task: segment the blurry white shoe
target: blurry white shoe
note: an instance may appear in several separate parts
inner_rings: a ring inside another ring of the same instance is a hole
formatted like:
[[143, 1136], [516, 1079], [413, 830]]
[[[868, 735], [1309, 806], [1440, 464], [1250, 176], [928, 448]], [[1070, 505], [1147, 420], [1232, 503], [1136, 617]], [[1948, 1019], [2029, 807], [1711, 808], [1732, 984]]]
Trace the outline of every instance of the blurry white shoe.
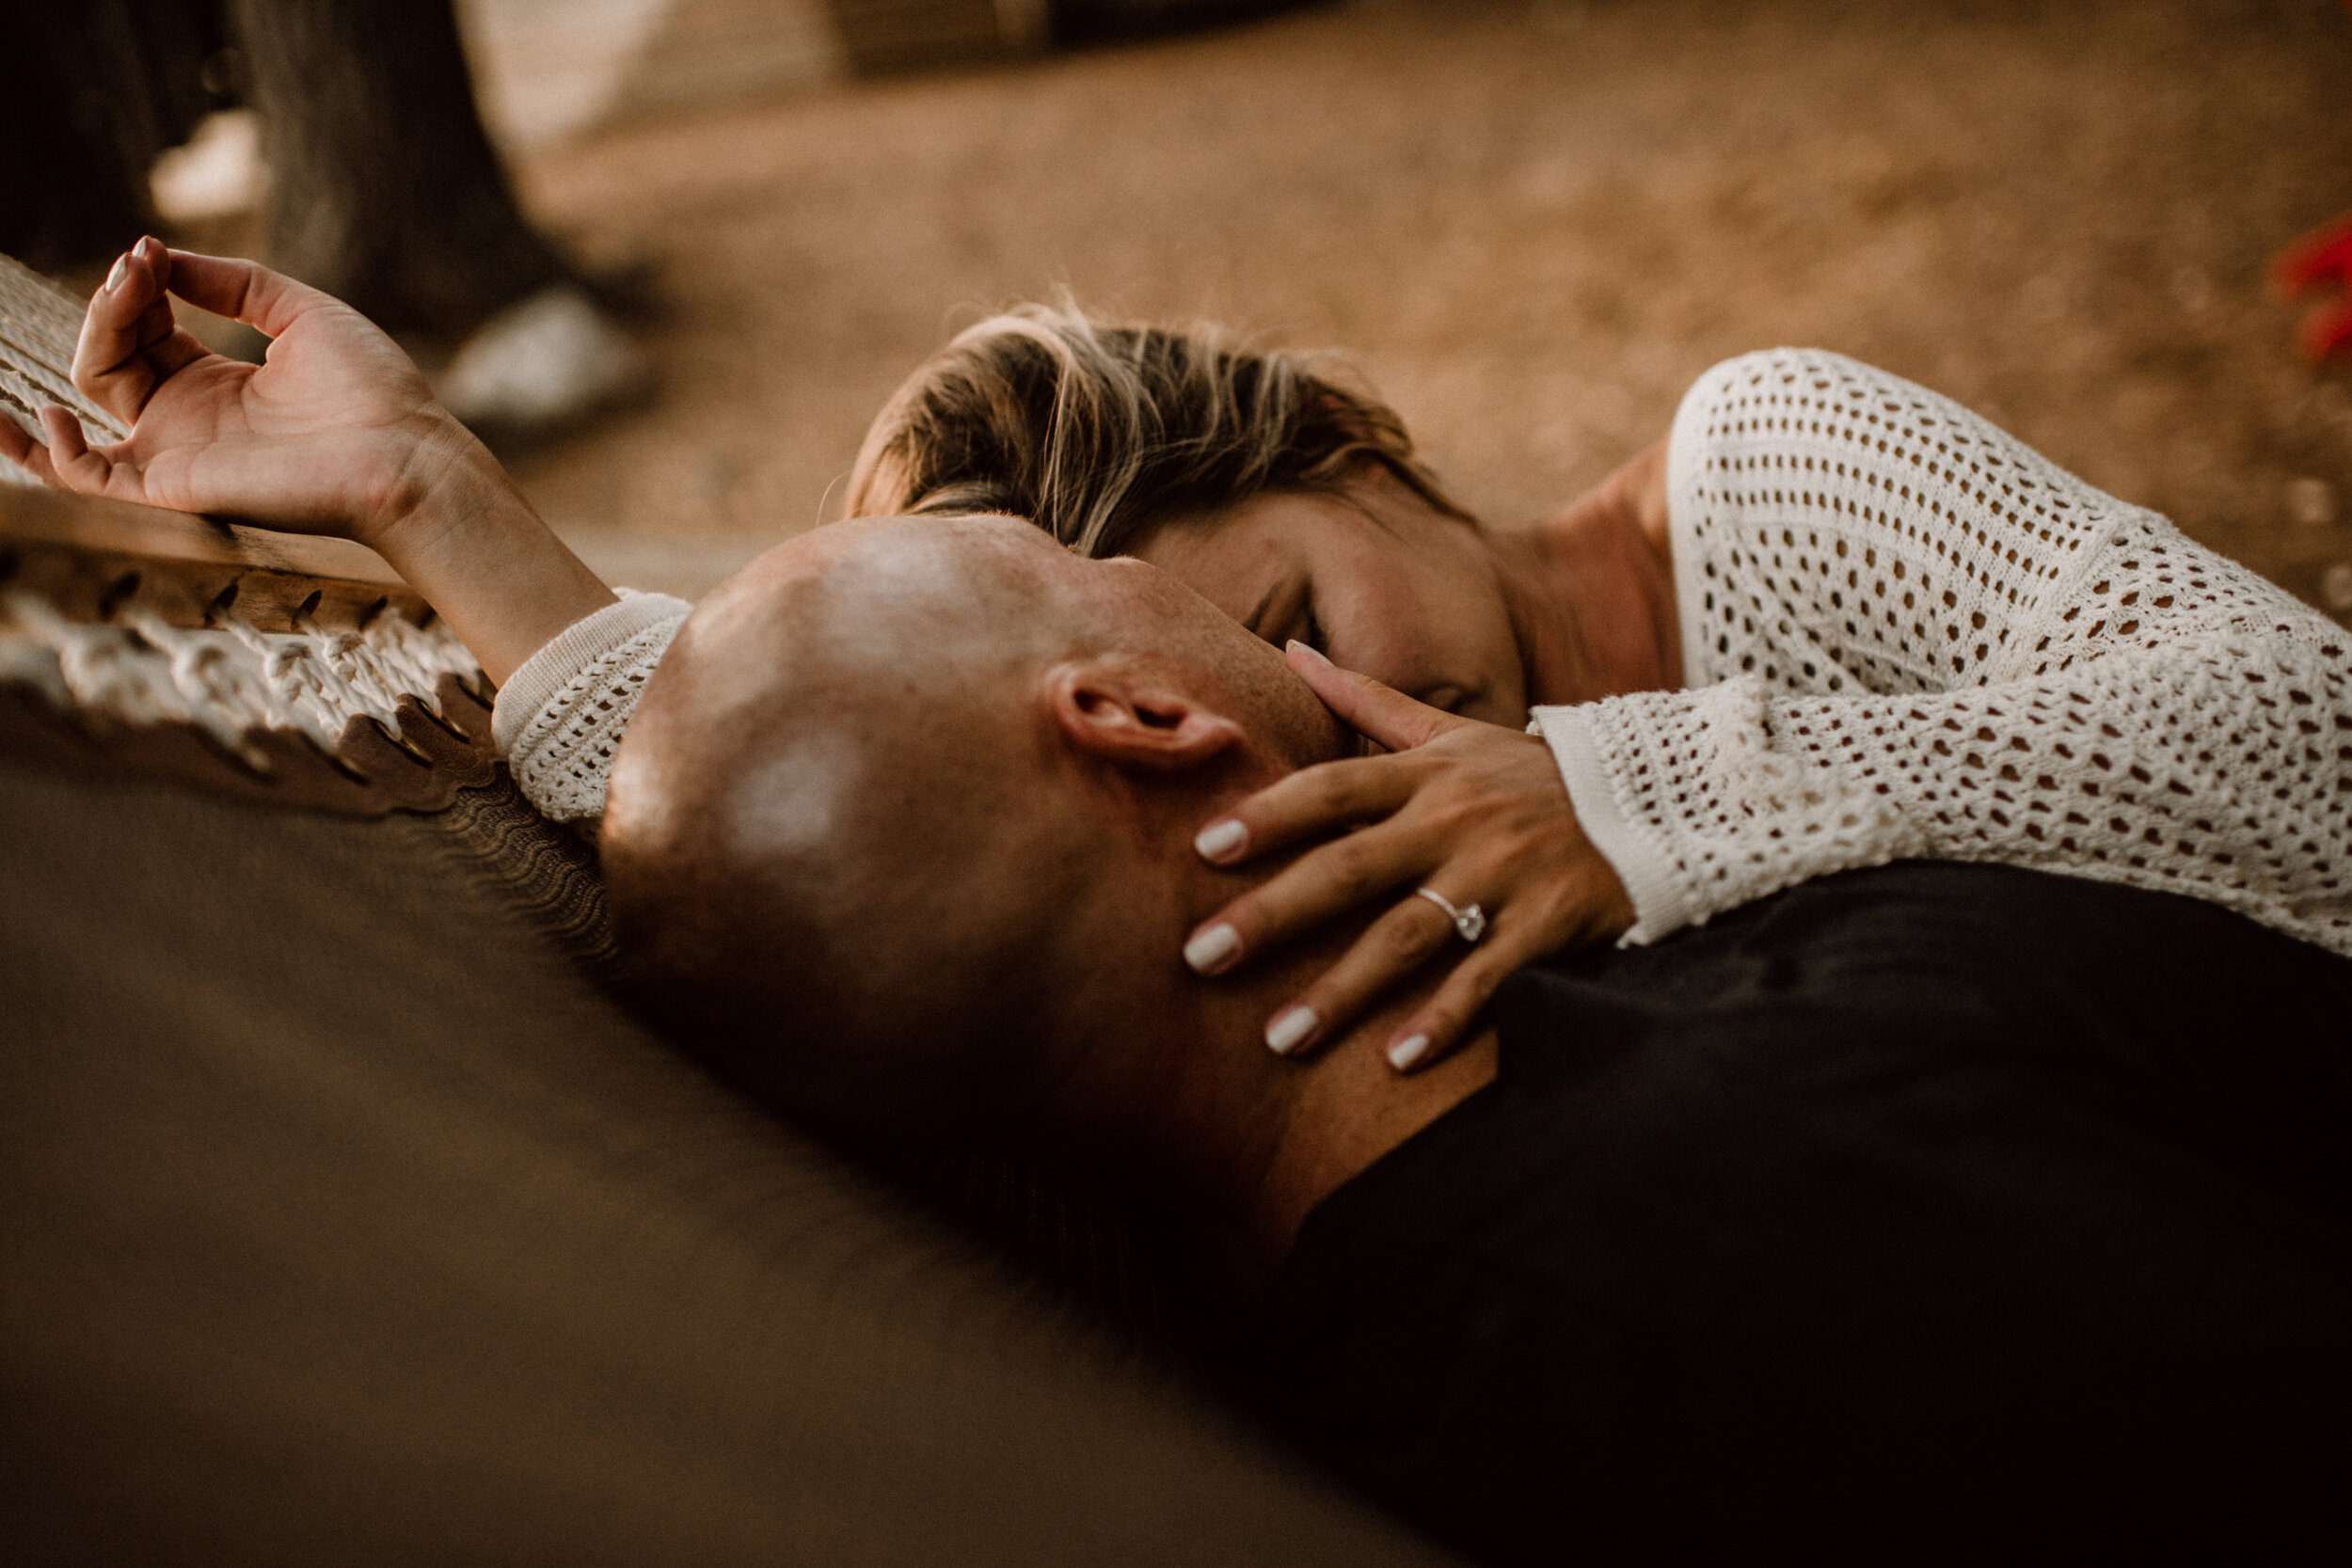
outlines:
[[464, 343], [436, 379], [436, 391], [442, 404], [470, 427], [516, 437], [543, 434], [649, 391], [653, 368], [644, 352], [573, 285], [559, 282], [497, 314]]

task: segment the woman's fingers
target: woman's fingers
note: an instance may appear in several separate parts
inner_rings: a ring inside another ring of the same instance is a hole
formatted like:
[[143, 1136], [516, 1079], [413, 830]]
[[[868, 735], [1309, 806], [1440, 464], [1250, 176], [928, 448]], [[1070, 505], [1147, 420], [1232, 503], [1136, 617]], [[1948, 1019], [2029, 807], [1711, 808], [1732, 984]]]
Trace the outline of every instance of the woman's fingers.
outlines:
[[160, 377], [143, 354], [152, 341], [167, 338], [173, 329], [169, 306], [149, 253], [150, 241], [144, 240], [119, 259], [87, 308], [76, 346], [71, 377], [77, 388], [126, 425], [135, 421]]
[[1426, 872], [1437, 861], [1436, 847], [1412, 829], [1385, 824], [1321, 845], [1258, 888], [1234, 899], [1194, 931], [1184, 948], [1186, 962], [1198, 973], [1216, 975], [1234, 967], [1248, 954], [1354, 909]]
[[1415, 784], [1408, 768], [1394, 757], [1370, 757], [1318, 764], [1291, 774], [1245, 800], [1232, 812], [1203, 828], [1195, 837], [1196, 849], [1209, 863], [1230, 866], [1307, 837], [1393, 813], [1410, 798]]
[[1294, 640], [1286, 646], [1286, 660], [1332, 712], [1359, 732], [1392, 752], [1413, 749], [1470, 721], [1422, 704], [1370, 677], [1341, 669], [1311, 645]]
[[1471, 721], [1425, 705], [1364, 676], [1340, 670], [1309, 645], [1294, 641], [1287, 648], [1288, 661], [1339, 717], [1383, 746], [1392, 754], [1321, 764], [1293, 774], [1245, 800], [1232, 813], [1207, 825], [1195, 838], [1198, 852], [1213, 864], [1232, 865], [1315, 833], [1388, 815], [1406, 803], [1414, 790], [1413, 779], [1393, 757]]
[[89, 495], [108, 495], [112, 488], [116, 467], [107, 457], [88, 447], [80, 420], [71, 411], [50, 404], [38, 412], [46, 440], [47, 479], [64, 488]]
[[301, 316], [315, 309], [339, 308], [334, 297], [249, 261], [167, 251], [169, 291], [206, 310], [245, 323], [273, 339], [283, 335]]
[[170, 252], [151, 238], [144, 238], [119, 260], [91, 301], [77, 343], [72, 371], [74, 386], [126, 426], [135, 422], [158, 384], [209, 352], [189, 334], [178, 327], [166, 291], [172, 268]]
[[56, 405], [45, 405], [38, 410], [37, 417], [41, 425], [53, 467], [63, 471], [87, 453], [87, 438], [78, 418], [72, 411]]
[[1400, 1072], [1417, 1071], [1443, 1058], [1460, 1044], [1502, 981], [1524, 964], [1544, 956], [1544, 950], [1498, 933], [1497, 939], [1472, 948], [1420, 1010], [1390, 1041], [1384, 1050], [1391, 1066]]
[[78, 341], [72, 374], [76, 387], [127, 425], [135, 423], [161, 383], [210, 352], [175, 323], [168, 296], [174, 293], [205, 310], [248, 324], [275, 340], [309, 311], [338, 308], [332, 297], [247, 261], [172, 251], [146, 237], [120, 260], [92, 300]]
[[1343, 957], [1302, 993], [1269, 1021], [1264, 1034], [1269, 1049], [1285, 1055], [1302, 1054], [1342, 1033], [1383, 995], [1410, 977], [1456, 937], [1451, 920], [1427, 900], [1408, 894], [1359, 937]]
[[27, 465], [47, 481], [77, 493], [144, 503], [149, 500], [142, 467], [121, 454], [128, 452], [128, 443], [109, 448], [90, 448], [78, 418], [69, 410], [52, 405], [41, 408], [38, 414], [47, 444], [41, 466]]
[[14, 463], [46, 483], [56, 483], [56, 479], [44, 446], [5, 413], [0, 413], [0, 455]]

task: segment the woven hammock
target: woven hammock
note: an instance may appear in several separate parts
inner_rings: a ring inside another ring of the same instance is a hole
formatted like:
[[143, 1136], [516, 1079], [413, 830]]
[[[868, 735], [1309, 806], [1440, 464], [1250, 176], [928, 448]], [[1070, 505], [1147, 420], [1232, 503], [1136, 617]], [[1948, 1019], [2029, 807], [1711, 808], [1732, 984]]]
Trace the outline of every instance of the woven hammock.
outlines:
[[[79, 416], [92, 441], [101, 444], [121, 440], [127, 433], [122, 425], [79, 392], [71, 380], [71, 365], [86, 304], [71, 293], [11, 258], [0, 254], [0, 408], [31, 434], [40, 435], [34, 412], [44, 404], [65, 407]], [[0, 461], [0, 478], [36, 483], [13, 466]]]

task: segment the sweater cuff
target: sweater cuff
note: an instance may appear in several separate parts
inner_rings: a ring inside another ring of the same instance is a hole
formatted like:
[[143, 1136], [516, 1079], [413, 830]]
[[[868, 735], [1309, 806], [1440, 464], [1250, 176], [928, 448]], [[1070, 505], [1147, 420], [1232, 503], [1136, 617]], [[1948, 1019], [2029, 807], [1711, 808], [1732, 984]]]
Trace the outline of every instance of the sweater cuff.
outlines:
[[1740, 360], [1732, 360], [1717, 366], [1694, 381], [1678, 405], [1669, 435], [1666, 474], [1671, 574], [1677, 608], [1677, 629], [1686, 687], [1703, 683], [1699, 672], [1710, 667], [1708, 565], [1702, 548], [1713, 416]]
[[1619, 877], [1635, 909], [1636, 922], [1619, 941], [1625, 946], [1645, 944], [1696, 921], [1700, 912], [1689, 893], [1677, 860], [1656, 833], [1628, 816], [1620, 801], [1592, 727], [1597, 705], [1533, 708], [1530, 729], [1541, 735], [1551, 750], [1582, 832]]
[[619, 601], [578, 621], [543, 646], [515, 673], [497, 693], [493, 713], [493, 743], [498, 755], [508, 756], [525, 729], [572, 680], [597, 659], [655, 626], [690, 614], [692, 606], [675, 597], [621, 588]]

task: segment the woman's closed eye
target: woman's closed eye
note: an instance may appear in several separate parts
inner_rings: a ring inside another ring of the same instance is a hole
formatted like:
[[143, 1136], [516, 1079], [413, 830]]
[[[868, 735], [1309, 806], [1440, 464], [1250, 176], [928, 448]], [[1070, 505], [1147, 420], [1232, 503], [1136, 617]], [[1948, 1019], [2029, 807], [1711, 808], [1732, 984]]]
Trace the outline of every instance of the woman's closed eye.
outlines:
[[1328, 657], [1328, 635], [1318, 614], [1311, 580], [1296, 578], [1279, 583], [1268, 590], [1244, 623], [1246, 628], [1279, 650], [1293, 640], [1302, 641]]
[[1419, 701], [1429, 706], [1458, 715], [1470, 697], [1470, 693], [1460, 686], [1449, 684], [1411, 693]]
[[1317, 614], [1312, 594], [1311, 591], [1305, 596], [1295, 638], [1327, 658], [1329, 654], [1327, 633]]

